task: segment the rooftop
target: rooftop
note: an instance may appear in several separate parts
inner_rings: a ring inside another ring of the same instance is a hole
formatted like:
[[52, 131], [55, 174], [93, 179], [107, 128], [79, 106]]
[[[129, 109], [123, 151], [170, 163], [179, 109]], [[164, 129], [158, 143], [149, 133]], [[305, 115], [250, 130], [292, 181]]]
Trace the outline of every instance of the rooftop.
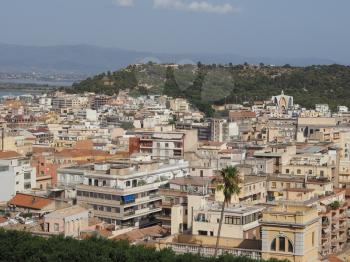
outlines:
[[47, 206], [53, 202], [51, 199], [38, 196], [20, 193], [18, 193], [7, 203], [10, 205], [32, 209], [40, 210], [41, 209]]
[[18, 153], [14, 151], [0, 151], [0, 159], [8, 159], [19, 158], [23, 156]]
[[57, 210], [51, 213], [46, 215], [45, 218], [63, 218], [67, 217], [84, 212], [85, 212], [89, 211], [85, 208], [78, 205], [74, 205], [74, 206], [69, 207]]

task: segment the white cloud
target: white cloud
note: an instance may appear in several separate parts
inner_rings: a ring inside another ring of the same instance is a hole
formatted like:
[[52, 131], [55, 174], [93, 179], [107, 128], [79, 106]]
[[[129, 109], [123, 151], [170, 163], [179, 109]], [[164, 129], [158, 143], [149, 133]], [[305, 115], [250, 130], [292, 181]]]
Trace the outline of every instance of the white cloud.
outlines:
[[185, 11], [192, 12], [203, 12], [208, 13], [225, 14], [230, 13], [236, 11], [232, 5], [227, 3], [225, 4], [213, 4], [207, 1], [202, 0], [196, 1], [190, 1], [190, 2], [183, 0], [153, 0], [153, 4], [154, 8], [167, 9], [172, 9]]
[[133, 7], [134, 5], [134, 0], [116, 0], [116, 4], [123, 7]]

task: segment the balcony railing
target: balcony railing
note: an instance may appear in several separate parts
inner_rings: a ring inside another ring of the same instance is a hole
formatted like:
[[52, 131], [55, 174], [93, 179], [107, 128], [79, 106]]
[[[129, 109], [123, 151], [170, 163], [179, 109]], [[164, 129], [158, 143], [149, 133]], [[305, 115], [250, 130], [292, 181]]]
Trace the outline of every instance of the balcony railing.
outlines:
[[[202, 256], [209, 257], [213, 256], [215, 252], [215, 248], [213, 247], [203, 246], [191, 244], [175, 243], [169, 243], [168, 242], [167, 247], [172, 249], [175, 253], [187, 253], [198, 254]], [[262, 259], [261, 258], [261, 251], [252, 249], [252, 250], [236, 248], [221, 248], [219, 247], [218, 251], [218, 255], [226, 254], [231, 254], [235, 256], [243, 256], [258, 260]]]

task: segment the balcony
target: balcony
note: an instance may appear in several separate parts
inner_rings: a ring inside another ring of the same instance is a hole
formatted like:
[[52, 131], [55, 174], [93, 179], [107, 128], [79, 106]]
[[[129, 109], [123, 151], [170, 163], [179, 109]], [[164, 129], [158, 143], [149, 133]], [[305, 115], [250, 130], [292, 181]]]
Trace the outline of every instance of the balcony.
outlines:
[[322, 223], [322, 227], [327, 227], [331, 224], [330, 223], [328, 219], [327, 220], [323, 220]]
[[124, 211], [123, 215], [124, 213], [124, 216], [131, 216], [135, 214], [136, 213], [135, 210], [126, 210], [128, 211]]
[[[208, 257], [212, 257], [214, 255], [215, 251], [215, 247], [205, 246], [193, 244], [183, 243], [168, 243], [167, 242], [166, 247], [171, 249], [176, 253], [182, 254], [187, 253], [198, 254], [202, 256]], [[253, 259], [260, 260], [261, 258], [261, 250], [247, 249], [233, 248], [223, 247], [219, 247], [218, 252], [219, 256], [226, 253], [235, 256], [242, 256], [247, 257]]]
[[160, 215], [156, 215], [156, 218], [162, 221], [171, 221], [171, 215], [166, 215], [162, 214]]
[[346, 219], [347, 219], [347, 213], [345, 212], [341, 212], [339, 215], [339, 219], [343, 220]]
[[159, 207], [145, 207], [147, 208], [137, 209], [139, 210], [125, 211], [124, 214], [124, 219], [130, 219], [132, 218], [141, 216], [153, 213], [161, 212], [162, 209]]
[[324, 250], [324, 251], [329, 249], [331, 246], [330, 240], [329, 242], [328, 240], [323, 242], [322, 243], [322, 250]]
[[334, 246], [338, 245], [339, 241], [339, 238], [337, 237], [333, 237], [332, 236], [331, 241], [332, 246]]
[[321, 238], [324, 239], [328, 239], [330, 236], [330, 232], [325, 232], [327, 233], [322, 233]]
[[342, 242], [346, 242], [347, 241], [347, 237], [346, 233], [343, 233], [339, 235], [339, 241]]
[[109, 200], [97, 198], [93, 198], [80, 196], [77, 196], [77, 200], [83, 202], [91, 204], [105, 205], [114, 206], [120, 206], [120, 201], [113, 200]]

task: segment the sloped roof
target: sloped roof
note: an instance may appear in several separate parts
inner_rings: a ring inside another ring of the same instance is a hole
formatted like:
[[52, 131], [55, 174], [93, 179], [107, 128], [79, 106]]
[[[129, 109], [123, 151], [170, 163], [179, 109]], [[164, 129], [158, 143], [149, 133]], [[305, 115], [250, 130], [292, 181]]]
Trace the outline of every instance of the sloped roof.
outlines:
[[149, 236], [158, 237], [162, 236], [167, 233], [167, 230], [158, 225], [154, 226], [141, 229], [135, 229], [131, 231], [121, 235], [119, 235], [112, 239], [117, 240], [127, 240], [132, 242], [137, 240], [141, 240], [146, 237]]
[[58, 157], [74, 157], [91, 156], [108, 156], [110, 155], [108, 152], [100, 150], [81, 149], [63, 149], [62, 151], [55, 153], [55, 156]]
[[20, 193], [17, 193], [8, 203], [9, 205], [13, 205], [26, 208], [39, 210], [42, 209], [53, 202], [53, 200], [46, 198], [32, 195]]

